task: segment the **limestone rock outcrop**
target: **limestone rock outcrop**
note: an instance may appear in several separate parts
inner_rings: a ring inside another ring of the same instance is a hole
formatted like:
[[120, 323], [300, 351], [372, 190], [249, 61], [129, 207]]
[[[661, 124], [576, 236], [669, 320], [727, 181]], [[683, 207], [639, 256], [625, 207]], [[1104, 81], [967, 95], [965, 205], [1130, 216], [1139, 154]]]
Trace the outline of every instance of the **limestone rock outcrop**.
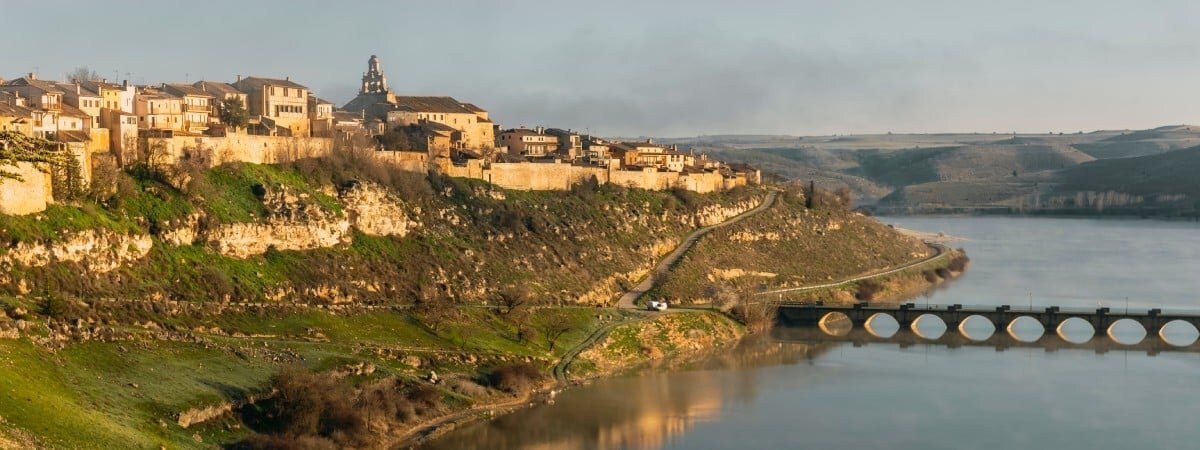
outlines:
[[106, 272], [114, 270], [126, 262], [138, 260], [145, 256], [154, 245], [150, 235], [140, 234], [125, 234], [104, 230], [85, 230], [69, 234], [65, 240], [54, 242], [24, 242], [13, 245], [0, 257], [0, 267], [9, 267], [15, 264], [31, 267], [39, 267], [62, 262], [77, 262], [96, 272]]
[[365, 234], [376, 236], [404, 236], [417, 225], [409, 218], [400, 201], [395, 195], [380, 186], [368, 183], [355, 183], [339, 192], [339, 197], [348, 215], [353, 228]]

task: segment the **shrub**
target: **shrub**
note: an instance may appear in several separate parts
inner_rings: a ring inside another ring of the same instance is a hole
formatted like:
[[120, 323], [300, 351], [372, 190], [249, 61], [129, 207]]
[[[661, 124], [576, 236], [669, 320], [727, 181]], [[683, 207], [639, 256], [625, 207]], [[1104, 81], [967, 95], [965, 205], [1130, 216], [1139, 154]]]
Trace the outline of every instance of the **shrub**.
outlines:
[[970, 260], [964, 253], [960, 253], [960, 254], [954, 257], [951, 261], [947, 267], [950, 271], [959, 272], [963, 272], [966, 268]]
[[[354, 393], [349, 385], [341, 382], [328, 374], [320, 374], [297, 368], [287, 368], [272, 378], [272, 384], [278, 395], [262, 403], [261, 410], [247, 418], [247, 422], [258, 431], [278, 435], [275, 441], [316, 446], [283, 447], [288, 448], [330, 448], [318, 446], [323, 440], [327, 440], [339, 447], [361, 445], [367, 437], [367, 424], [361, 411], [355, 407]], [[260, 438], [261, 441], [244, 441], [244, 445], [270, 444], [272, 439]], [[274, 447], [245, 447], [250, 448], [278, 448]]]
[[528, 363], [517, 363], [515, 364], [500, 366], [493, 369], [488, 375], [486, 381], [491, 387], [515, 394], [523, 393], [529, 390], [534, 384], [542, 379], [542, 375], [538, 368]]
[[874, 299], [877, 294], [883, 290], [883, 286], [878, 282], [870, 280], [866, 280], [858, 283], [857, 289], [855, 293], [855, 298], [860, 301], [868, 301]]

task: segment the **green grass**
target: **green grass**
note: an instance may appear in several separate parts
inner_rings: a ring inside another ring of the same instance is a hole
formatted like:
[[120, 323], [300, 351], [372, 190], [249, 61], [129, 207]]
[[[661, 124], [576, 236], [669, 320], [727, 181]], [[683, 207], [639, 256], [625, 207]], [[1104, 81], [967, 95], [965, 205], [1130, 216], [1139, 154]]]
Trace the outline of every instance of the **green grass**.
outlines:
[[[118, 448], [199, 447], [237, 440], [248, 431], [230, 432], [222, 426], [197, 426], [185, 430], [176, 424], [177, 413], [190, 408], [210, 406], [260, 390], [283, 365], [297, 363], [316, 370], [327, 370], [359, 362], [370, 362], [379, 368], [377, 375], [417, 376], [433, 369], [444, 375], [461, 371], [474, 378], [485, 372], [489, 363], [465, 366], [449, 363], [423, 368], [417, 373], [400, 361], [370, 352], [372, 346], [401, 348], [416, 354], [440, 351], [496, 357], [532, 357], [549, 365], [560, 354], [579, 343], [597, 325], [594, 310], [587, 308], [538, 309], [531, 320], [534, 327], [556, 315], [565, 315], [574, 329], [562, 337], [553, 356], [544, 337], [518, 342], [513, 325], [483, 308], [466, 308], [459, 319], [435, 332], [406, 313], [385, 311], [341, 315], [319, 310], [260, 316], [249, 313], [227, 313], [208, 317], [204, 324], [255, 336], [247, 339], [204, 334], [207, 344], [157, 341], [95, 342], [72, 344], [53, 353], [23, 340], [0, 340], [0, 414], [9, 425], [30, 432], [46, 446], [74, 448]], [[328, 342], [315, 342], [305, 338], [312, 329], [328, 337]], [[203, 436], [204, 445], [191, 439], [195, 432]], [[278, 355], [297, 355], [301, 360], [279, 359]]]
[[[0, 215], [0, 237], [9, 243], [22, 242], [33, 242], [41, 240], [57, 241], [63, 239], [72, 233], [85, 230], [104, 229], [123, 232], [137, 229], [134, 224], [107, 213], [93, 203], [85, 203], [81, 206], [57, 205], [49, 205], [45, 211], [38, 214], [23, 216]], [[0, 246], [0, 251], [6, 251], [9, 246]]]
[[322, 192], [306, 182], [299, 173], [274, 166], [249, 164], [231, 164], [208, 170], [199, 186], [199, 195], [203, 197], [203, 207], [208, 214], [221, 223], [253, 222], [266, 215], [267, 211], [259, 197], [254, 192], [255, 186], [265, 187], [268, 192], [282, 188], [287, 188], [297, 195], [307, 195], [310, 200], [323, 209], [335, 213], [341, 213], [341, 206], [337, 199]]

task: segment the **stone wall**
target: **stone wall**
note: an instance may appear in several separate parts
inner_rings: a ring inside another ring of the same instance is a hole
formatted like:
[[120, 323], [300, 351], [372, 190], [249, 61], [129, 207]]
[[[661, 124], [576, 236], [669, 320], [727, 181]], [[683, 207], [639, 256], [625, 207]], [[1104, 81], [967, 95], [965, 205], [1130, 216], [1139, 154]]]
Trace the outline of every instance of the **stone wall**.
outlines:
[[33, 164], [26, 162], [19, 162], [15, 165], [0, 165], [0, 170], [18, 175], [20, 180], [8, 178], [0, 178], [0, 214], [13, 215], [26, 215], [44, 211], [49, 203], [53, 202], [50, 176], [37, 169]]
[[665, 172], [649, 168], [641, 170], [620, 170], [615, 168], [596, 166], [579, 166], [559, 162], [551, 163], [494, 163], [485, 166], [481, 160], [471, 160], [464, 166], [450, 166], [444, 168], [449, 176], [481, 179], [504, 188], [520, 190], [566, 190], [593, 177], [600, 183], [612, 183], [627, 187], [651, 190], [662, 190], [680, 188], [702, 193], [727, 190], [746, 183], [724, 178], [721, 174], [712, 172], [694, 173]]
[[303, 158], [326, 156], [331, 152], [333, 140], [329, 138], [311, 137], [262, 136], [239, 133], [230, 133], [223, 137], [196, 136], [154, 137], [141, 137], [139, 144], [143, 157], [154, 165], [176, 165], [184, 158], [198, 157], [210, 167], [215, 167], [225, 163], [240, 162], [259, 164], [276, 164]]

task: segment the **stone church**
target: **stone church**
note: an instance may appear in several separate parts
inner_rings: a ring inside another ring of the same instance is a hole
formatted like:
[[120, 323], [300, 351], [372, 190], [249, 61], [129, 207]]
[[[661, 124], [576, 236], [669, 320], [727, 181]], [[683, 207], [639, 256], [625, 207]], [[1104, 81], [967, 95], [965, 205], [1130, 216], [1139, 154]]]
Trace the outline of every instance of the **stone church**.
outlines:
[[494, 148], [494, 125], [489, 117], [488, 112], [472, 104], [461, 102], [451, 97], [439, 96], [398, 96], [389, 87], [378, 57], [373, 54], [368, 61], [368, 71], [363, 74], [359, 95], [343, 106], [344, 110], [363, 114], [367, 120], [377, 119], [385, 123], [389, 130], [397, 127], [426, 125], [441, 130], [452, 129], [450, 147], [460, 150], [489, 150]]

